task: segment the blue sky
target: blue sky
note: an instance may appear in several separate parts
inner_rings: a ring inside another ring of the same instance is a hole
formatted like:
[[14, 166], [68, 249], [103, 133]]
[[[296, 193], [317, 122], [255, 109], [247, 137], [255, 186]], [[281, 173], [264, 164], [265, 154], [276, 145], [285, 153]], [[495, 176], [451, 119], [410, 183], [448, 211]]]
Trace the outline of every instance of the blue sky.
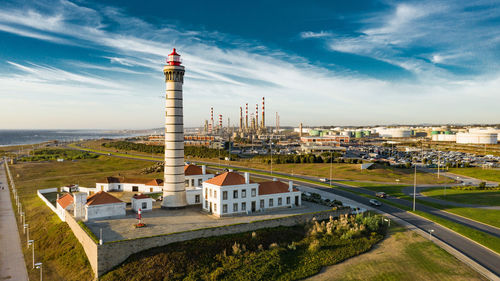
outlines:
[[430, 123], [500, 123], [500, 71], [500, 1], [315, 1], [311, 3], [293, 1], [3, 1], [0, 5], [0, 128], [149, 128], [162, 126], [164, 117], [163, 99], [165, 87], [162, 69], [166, 57], [174, 46], [181, 55], [186, 69], [184, 89], [185, 126], [199, 126], [209, 117], [210, 107], [236, 125], [239, 117], [239, 107], [248, 102], [251, 113], [264, 95], [266, 99], [267, 124], [274, 124], [275, 112], [279, 112], [281, 125], [356, 125]]

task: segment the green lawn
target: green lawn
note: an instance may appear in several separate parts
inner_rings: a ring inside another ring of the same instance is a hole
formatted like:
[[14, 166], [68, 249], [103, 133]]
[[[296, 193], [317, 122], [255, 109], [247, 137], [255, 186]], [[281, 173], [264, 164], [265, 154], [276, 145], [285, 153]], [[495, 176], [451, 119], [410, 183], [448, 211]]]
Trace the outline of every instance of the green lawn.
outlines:
[[[153, 177], [162, 176], [157, 174], [139, 175], [140, 169], [150, 166], [151, 162], [104, 156], [101, 156], [97, 159], [93, 159], [59, 162], [54, 161], [46, 162], [19, 163], [11, 166], [11, 172], [15, 179], [16, 186], [27, 215], [26, 222], [31, 226], [30, 238], [36, 240], [36, 252], [37, 260], [44, 263], [44, 280], [92, 280], [92, 271], [83, 249], [67, 224], [61, 221], [45, 204], [36, 194], [37, 189], [56, 187], [76, 183], [83, 186], [94, 187], [97, 179], [118, 174], [133, 177]], [[39, 270], [32, 270], [30, 265], [28, 271], [30, 280], [39, 280]], [[23, 247], [26, 263], [31, 264], [31, 250]], [[25, 243], [25, 236], [21, 234], [21, 242]], [[23, 233], [21, 228], [19, 233]]]
[[443, 188], [437, 188], [433, 189], [429, 189], [421, 193], [427, 196], [432, 197], [437, 199], [455, 202], [469, 204], [474, 204], [492, 206], [500, 206], [500, 190], [461, 190], [450, 188], [446, 188], [446, 192]]
[[500, 169], [493, 169], [471, 168], [451, 168], [450, 167], [449, 172], [457, 174], [471, 177], [484, 180], [487, 181], [491, 181], [500, 182]]
[[375, 248], [369, 252], [350, 259], [340, 264], [327, 267], [321, 273], [306, 280], [309, 281], [344, 280], [348, 281], [361, 280], [451, 280], [457, 281], [482, 280], [486, 280], [482, 276], [433, 243], [425, 239], [416, 233], [399, 226], [393, 226], [390, 230], [390, 235]]

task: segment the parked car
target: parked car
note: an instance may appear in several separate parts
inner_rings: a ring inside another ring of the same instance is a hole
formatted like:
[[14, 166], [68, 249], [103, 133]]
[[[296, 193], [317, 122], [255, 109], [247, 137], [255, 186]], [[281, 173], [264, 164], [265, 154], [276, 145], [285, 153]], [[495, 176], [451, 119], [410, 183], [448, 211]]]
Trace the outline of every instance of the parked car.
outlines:
[[387, 196], [388, 195], [384, 192], [377, 192], [376, 195], [376, 197], [382, 198], [386, 198]]
[[326, 178], [320, 178], [320, 181], [323, 182], [327, 182], [330, 180]]
[[377, 206], [381, 206], [382, 204], [381, 202], [375, 199], [372, 199], [369, 201], [371, 205]]

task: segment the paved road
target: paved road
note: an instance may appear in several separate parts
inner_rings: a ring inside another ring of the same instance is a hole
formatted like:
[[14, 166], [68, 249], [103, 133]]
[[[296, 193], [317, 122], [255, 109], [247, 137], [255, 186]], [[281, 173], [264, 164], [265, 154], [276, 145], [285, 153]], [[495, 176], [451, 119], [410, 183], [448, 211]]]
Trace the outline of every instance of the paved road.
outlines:
[[28, 276], [24, 258], [21, 249], [21, 244], [15, 217], [10, 198], [10, 192], [7, 186], [7, 180], [3, 163], [0, 166], [0, 280], [28, 280]]
[[[401, 219], [427, 232], [431, 229], [435, 231], [431, 234], [438, 238], [473, 260], [500, 277], [500, 255], [478, 244], [477, 243], [431, 221], [387, 204], [384, 204], [378, 208], [384, 212], [388, 213]], [[370, 199], [350, 192], [338, 189], [333, 189], [310, 183], [302, 182], [299, 184], [334, 194], [338, 196], [342, 196], [365, 205], [370, 205], [369, 201]], [[273, 177], [259, 175], [259, 177], [270, 179]]]

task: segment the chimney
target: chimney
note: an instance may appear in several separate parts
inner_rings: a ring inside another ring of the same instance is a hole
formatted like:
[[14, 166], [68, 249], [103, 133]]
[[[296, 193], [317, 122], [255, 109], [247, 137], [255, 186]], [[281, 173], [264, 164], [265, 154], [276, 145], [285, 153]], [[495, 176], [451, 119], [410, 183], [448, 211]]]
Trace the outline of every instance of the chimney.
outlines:
[[202, 174], [205, 175], [206, 173], [206, 165], [202, 165]]
[[250, 183], [250, 176], [249, 172], [245, 172], [244, 175], [245, 179], [245, 183], [248, 184]]
[[289, 190], [288, 188], [289, 192], [291, 192], [293, 191], [293, 181], [289, 181]]

